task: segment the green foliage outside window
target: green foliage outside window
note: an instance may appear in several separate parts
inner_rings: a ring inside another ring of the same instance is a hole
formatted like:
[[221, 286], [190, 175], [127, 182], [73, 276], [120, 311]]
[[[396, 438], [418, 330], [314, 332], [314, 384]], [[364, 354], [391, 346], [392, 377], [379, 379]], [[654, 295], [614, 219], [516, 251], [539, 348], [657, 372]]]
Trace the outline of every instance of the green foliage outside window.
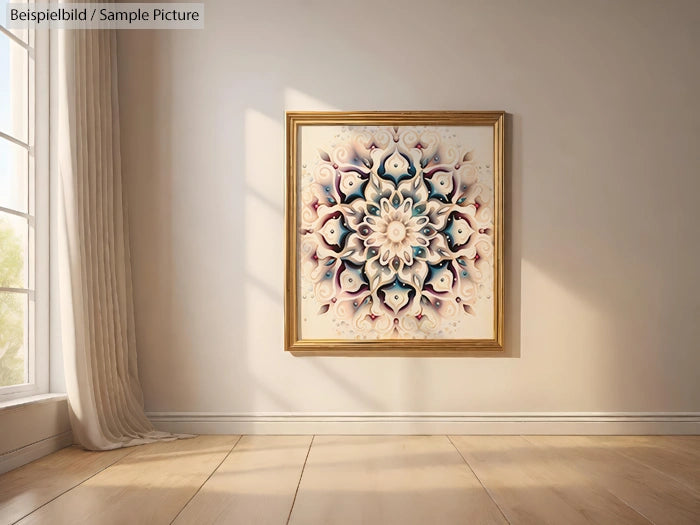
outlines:
[[[0, 292], [0, 387], [25, 383], [24, 343], [24, 308], [23, 304], [26, 300], [26, 295], [18, 293]], [[21, 240], [8, 221], [0, 218], [0, 283], [4, 286], [13, 286], [21, 281], [23, 262]]]

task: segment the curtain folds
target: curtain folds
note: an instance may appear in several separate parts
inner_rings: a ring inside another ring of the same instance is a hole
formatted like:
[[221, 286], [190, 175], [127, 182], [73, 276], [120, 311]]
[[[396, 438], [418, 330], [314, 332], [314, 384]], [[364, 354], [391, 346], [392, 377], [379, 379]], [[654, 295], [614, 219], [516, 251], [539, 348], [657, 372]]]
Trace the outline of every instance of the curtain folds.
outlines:
[[58, 242], [57, 265], [61, 323], [60, 327], [66, 379], [74, 438], [88, 450], [105, 450], [179, 437], [155, 430], [144, 414], [142, 393], [138, 378], [134, 325], [128, 233], [121, 173], [116, 65], [116, 36], [114, 31], [102, 30], [59, 31], [57, 53], [53, 55], [52, 73], [57, 91], [55, 130], [56, 163], [58, 171]]

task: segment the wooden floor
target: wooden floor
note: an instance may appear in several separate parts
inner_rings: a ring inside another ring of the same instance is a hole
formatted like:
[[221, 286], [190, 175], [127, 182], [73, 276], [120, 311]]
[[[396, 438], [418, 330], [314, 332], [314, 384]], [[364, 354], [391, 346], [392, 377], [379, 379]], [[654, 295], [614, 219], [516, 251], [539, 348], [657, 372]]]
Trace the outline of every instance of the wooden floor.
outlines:
[[43, 524], [199, 524], [220, 523], [243, 524], [502, 524], [654, 523], [671, 525], [700, 524], [700, 436], [627, 437], [471, 436], [202, 436], [195, 438], [99, 453], [67, 448], [0, 477], [0, 523]]

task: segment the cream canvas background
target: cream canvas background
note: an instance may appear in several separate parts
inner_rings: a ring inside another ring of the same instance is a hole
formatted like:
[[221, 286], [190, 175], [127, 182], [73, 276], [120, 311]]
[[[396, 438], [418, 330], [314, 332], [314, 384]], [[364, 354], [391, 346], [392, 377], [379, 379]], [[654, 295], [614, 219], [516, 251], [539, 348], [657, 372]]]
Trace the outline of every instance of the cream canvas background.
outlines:
[[[209, 413], [418, 412], [627, 412], [698, 411], [700, 407], [700, 291], [699, 267], [700, 181], [700, 71], [695, 50], [700, 49], [700, 2], [640, 0], [437, 1], [432, 3], [398, 0], [344, 3], [320, 1], [237, 2], [207, 1], [205, 31], [119, 31], [119, 72], [124, 171], [128, 188], [140, 372], [147, 410]], [[284, 201], [284, 110], [506, 110], [506, 326], [504, 355], [497, 357], [463, 358], [299, 358], [283, 353]]]

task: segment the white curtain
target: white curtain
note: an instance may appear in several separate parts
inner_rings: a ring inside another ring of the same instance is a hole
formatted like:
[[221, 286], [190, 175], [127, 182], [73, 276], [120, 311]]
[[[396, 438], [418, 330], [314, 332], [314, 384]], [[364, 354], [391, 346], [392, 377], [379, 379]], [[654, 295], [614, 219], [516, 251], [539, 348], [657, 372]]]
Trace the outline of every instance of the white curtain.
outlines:
[[121, 171], [116, 66], [116, 36], [113, 30], [58, 30], [58, 51], [52, 55], [52, 84], [57, 90], [56, 102], [50, 110], [58, 113], [54, 123], [56, 159], [58, 170], [58, 272], [62, 347], [74, 439], [89, 450], [105, 450], [179, 437], [155, 430], [144, 414], [142, 392], [138, 379], [127, 222]]

